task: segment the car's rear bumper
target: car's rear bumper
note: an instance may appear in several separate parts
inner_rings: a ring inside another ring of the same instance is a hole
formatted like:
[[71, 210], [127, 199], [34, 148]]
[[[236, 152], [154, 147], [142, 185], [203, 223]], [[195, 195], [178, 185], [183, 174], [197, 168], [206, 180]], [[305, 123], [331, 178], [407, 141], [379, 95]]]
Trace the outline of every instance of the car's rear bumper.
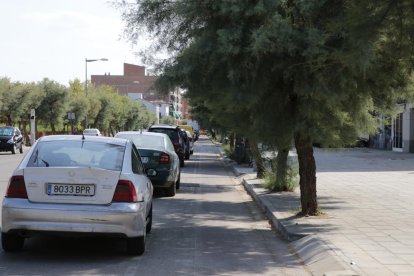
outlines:
[[146, 235], [144, 226], [146, 222], [146, 216], [145, 203], [113, 203], [107, 206], [80, 205], [62, 204], [46, 204], [32, 203], [25, 199], [16, 199], [4, 198], [2, 210], [2, 232], [20, 232], [23, 234], [26, 232], [53, 232], [103, 234], [114, 235], [128, 237], [134, 237]]

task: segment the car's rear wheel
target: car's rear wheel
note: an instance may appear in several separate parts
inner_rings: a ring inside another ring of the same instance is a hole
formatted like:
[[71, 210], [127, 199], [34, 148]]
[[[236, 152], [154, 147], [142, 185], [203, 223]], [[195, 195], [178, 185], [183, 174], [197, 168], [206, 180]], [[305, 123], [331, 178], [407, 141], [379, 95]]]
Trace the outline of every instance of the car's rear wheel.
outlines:
[[175, 196], [176, 192], [176, 183], [174, 183], [169, 187], [167, 188], [166, 192], [167, 196], [171, 197]]
[[180, 188], [180, 184], [181, 172], [180, 170], [178, 178], [176, 182], [176, 190], [179, 190]]
[[126, 243], [127, 241], [127, 253], [131, 255], [142, 255], [145, 251], [145, 236], [140, 236], [142, 237], [127, 238]]
[[146, 233], [150, 233], [152, 229], [152, 204], [149, 212], [149, 213], [147, 217], [147, 220]]
[[3, 233], [1, 234], [2, 242], [2, 246], [4, 251], [9, 252], [17, 252], [22, 250], [24, 243], [24, 237], [18, 235], [13, 233]]

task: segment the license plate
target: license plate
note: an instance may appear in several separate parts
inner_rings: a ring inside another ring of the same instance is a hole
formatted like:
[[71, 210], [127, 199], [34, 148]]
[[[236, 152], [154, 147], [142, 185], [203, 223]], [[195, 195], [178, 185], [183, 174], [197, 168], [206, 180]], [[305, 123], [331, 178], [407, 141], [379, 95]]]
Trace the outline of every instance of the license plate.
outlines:
[[47, 194], [50, 195], [57, 195], [78, 196], [94, 196], [95, 192], [95, 186], [92, 184], [76, 185], [78, 184], [55, 184], [49, 183], [51, 184], [47, 184]]
[[147, 157], [141, 157], [142, 163], [148, 163], [149, 162], [149, 158]]

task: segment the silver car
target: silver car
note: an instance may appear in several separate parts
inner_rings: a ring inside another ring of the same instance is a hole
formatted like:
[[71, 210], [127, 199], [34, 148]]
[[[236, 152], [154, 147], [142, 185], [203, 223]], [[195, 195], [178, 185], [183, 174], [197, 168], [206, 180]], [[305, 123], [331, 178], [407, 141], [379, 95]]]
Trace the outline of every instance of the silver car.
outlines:
[[36, 142], [14, 172], [10, 179], [6, 194], [2, 204], [2, 247], [7, 252], [20, 251], [23, 247], [25, 237], [33, 234], [54, 232], [69, 235], [81, 233], [88, 235], [102, 234], [126, 239], [128, 254], [141, 255], [145, 250], [145, 236], [151, 231], [152, 221], [152, 203], [153, 187], [151, 182], [147, 176], [135, 145], [128, 140], [116, 138], [76, 135], [57, 135], [42, 137]]

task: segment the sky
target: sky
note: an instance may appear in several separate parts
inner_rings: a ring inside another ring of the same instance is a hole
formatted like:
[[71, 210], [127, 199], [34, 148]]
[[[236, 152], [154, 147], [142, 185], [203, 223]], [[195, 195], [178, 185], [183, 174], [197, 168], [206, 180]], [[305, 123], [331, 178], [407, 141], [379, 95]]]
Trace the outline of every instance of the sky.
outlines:
[[85, 59], [94, 59], [107, 58], [107, 61], [88, 62], [87, 67], [88, 78], [90, 81], [90, 74], [101, 75], [108, 73], [115, 75], [123, 75], [123, 62], [139, 65], [143, 65], [139, 57], [135, 56], [131, 44], [122, 37], [124, 25], [121, 18], [121, 12], [115, 8], [106, 0], [0, 0], [0, 78], [7, 77], [12, 81], [27, 82], [37, 82], [46, 77], [67, 86], [70, 80], [79, 79], [83, 82], [85, 78]]

